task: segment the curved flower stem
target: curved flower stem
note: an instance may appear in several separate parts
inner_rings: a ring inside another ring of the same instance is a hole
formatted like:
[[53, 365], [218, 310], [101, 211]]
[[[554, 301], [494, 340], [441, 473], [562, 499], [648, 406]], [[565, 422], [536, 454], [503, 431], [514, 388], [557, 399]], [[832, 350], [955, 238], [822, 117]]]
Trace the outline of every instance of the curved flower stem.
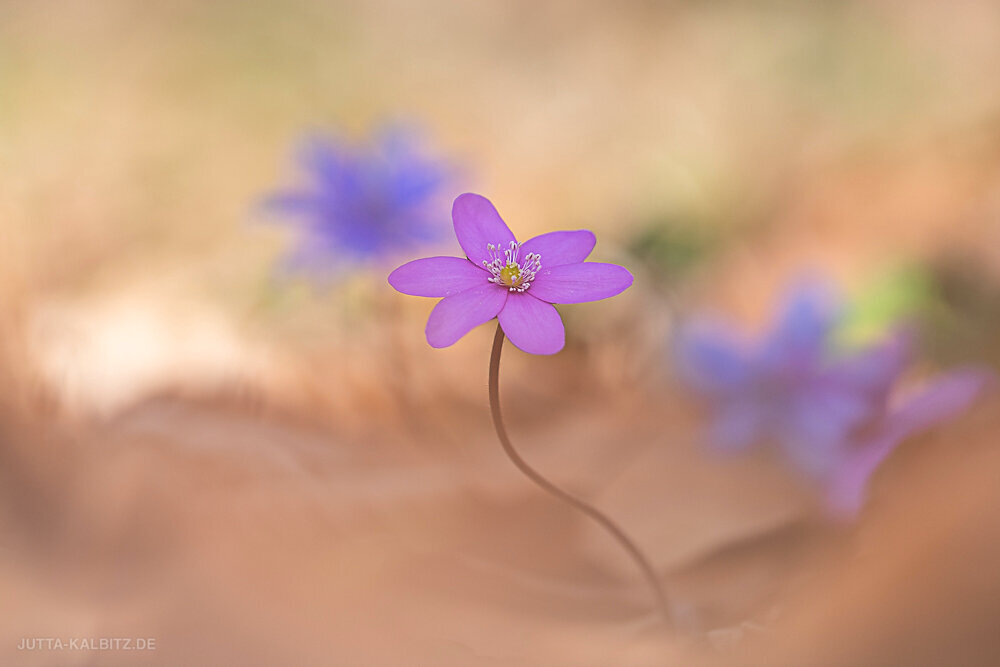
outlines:
[[499, 370], [501, 354], [505, 336], [498, 323], [493, 345], [489, 371], [489, 395], [492, 418], [497, 435], [506, 454], [516, 467], [527, 477], [539, 487], [592, 519], [613, 536], [618, 543], [623, 547], [642, 572], [654, 595], [659, 609], [668, 625], [673, 625], [672, 616], [666, 595], [650, 562], [642, 552], [615, 522], [595, 508], [559, 488], [531, 467], [514, 448], [507, 434], [501, 412], [499, 397]]

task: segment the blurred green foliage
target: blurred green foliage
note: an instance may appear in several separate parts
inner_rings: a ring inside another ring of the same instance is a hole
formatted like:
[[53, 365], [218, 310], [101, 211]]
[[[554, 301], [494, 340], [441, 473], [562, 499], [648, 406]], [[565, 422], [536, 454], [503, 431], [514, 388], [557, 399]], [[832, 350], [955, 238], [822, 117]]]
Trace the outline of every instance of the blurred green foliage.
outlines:
[[924, 337], [928, 354], [941, 363], [990, 363], [995, 366], [1000, 365], [1000, 286], [982, 267], [956, 257], [943, 260], [931, 268], [933, 298], [925, 313]]
[[683, 279], [700, 263], [704, 261], [718, 246], [719, 236], [704, 225], [698, 225], [686, 218], [664, 216], [640, 226], [627, 244], [626, 249], [648, 271], [653, 275], [655, 284], [661, 285]]
[[934, 301], [934, 280], [926, 269], [918, 265], [905, 265], [892, 268], [873, 281], [870, 286], [850, 300], [845, 310], [843, 319], [836, 334], [836, 345], [850, 347], [871, 343], [883, 337], [902, 323], [917, 324]]
[[952, 256], [926, 265], [910, 265], [897, 267], [885, 273], [849, 302], [836, 337], [836, 347], [850, 347], [865, 344], [885, 335], [901, 325], [915, 326], [923, 352], [933, 361], [942, 365], [988, 362], [1000, 366], [1000, 287], [980, 266]]

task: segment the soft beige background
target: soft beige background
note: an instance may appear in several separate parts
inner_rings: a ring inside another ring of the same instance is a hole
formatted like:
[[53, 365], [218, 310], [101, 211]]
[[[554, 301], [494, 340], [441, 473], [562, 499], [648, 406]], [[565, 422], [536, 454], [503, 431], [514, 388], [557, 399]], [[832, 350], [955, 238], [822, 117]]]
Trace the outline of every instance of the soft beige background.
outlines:
[[[856, 529], [833, 528], [817, 517], [811, 492], [765, 457], [718, 462], [697, 447], [698, 413], [670, 387], [664, 351], [675, 308], [717, 305], [754, 327], [766, 319], [780, 287], [807, 268], [827, 272], [854, 294], [894, 266], [957, 257], [988, 288], [1000, 275], [1000, 10], [993, 2], [458, 2], [0, 2], [0, 601], [0, 662], [7, 664], [661, 665], [670, 664], [987, 664], [1000, 654], [988, 620], [997, 618], [995, 402], [908, 447], [879, 477], [872, 509]], [[430, 350], [421, 337], [430, 301], [400, 297], [384, 283], [389, 266], [372, 266], [348, 283], [321, 290], [276, 276], [274, 263], [291, 239], [253, 214], [262, 193], [294, 181], [290, 148], [305, 128], [339, 130], [358, 137], [391, 117], [422, 121], [439, 152], [465, 168], [454, 187], [486, 193], [521, 238], [550, 229], [588, 227], [599, 233], [596, 258], [627, 263], [637, 274], [636, 286], [613, 301], [563, 308], [571, 344], [554, 358], [532, 358], [508, 347], [502, 388], [513, 438], [537, 467], [615, 515], [651, 553], [691, 634], [664, 634], [632, 569], [602, 533], [529, 487], [503, 458], [490, 429], [486, 401], [487, 325], [445, 351]], [[665, 218], [719, 234], [724, 241], [695, 271], [666, 285], [624, 250], [645, 224]], [[18, 652], [20, 637], [156, 637], [155, 654]]]

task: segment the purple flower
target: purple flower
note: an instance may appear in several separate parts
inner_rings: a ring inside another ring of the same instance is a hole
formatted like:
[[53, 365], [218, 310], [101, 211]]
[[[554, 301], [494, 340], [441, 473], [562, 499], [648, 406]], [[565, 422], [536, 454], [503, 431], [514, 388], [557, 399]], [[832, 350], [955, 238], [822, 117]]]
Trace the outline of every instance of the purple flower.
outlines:
[[265, 200], [264, 209], [284, 216], [300, 228], [299, 244], [287, 261], [294, 268], [335, 271], [358, 262], [382, 259], [441, 238], [445, 230], [437, 215], [442, 187], [448, 175], [444, 166], [422, 154], [415, 134], [400, 127], [391, 127], [381, 133], [371, 145], [352, 145], [317, 136], [307, 137], [298, 150], [298, 162], [308, 178], [308, 184], [301, 189], [276, 193]]
[[455, 234], [467, 258], [433, 257], [414, 260], [394, 270], [387, 280], [397, 291], [414, 296], [443, 297], [431, 312], [426, 328], [427, 342], [435, 348], [450, 346], [475, 327], [497, 317], [506, 336], [523, 351], [535, 354], [552, 354], [562, 350], [565, 340], [564, 326], [553, 303], [579, 303], [612, 297], [627, 289], [634, 279], [626, 269], [617, 265], [584, 261], [595, 246], [596, 237], [588, 230], [550, 232], [519, 244], [490, 201], [479, 195], [467, 193], [455, 199], [452, 212]]
[[886, 415], [872, 432], [856, 439], [846, 447], [842, 459], [826, 480], [826, 505], [831, 514], [841, 518], [852, 518], [860, 511], [866, 499], [869, 481], [874, 472], [904, 440], [958, 415], [970, 406], [988, 386], [995, 383], [995, 377], [990, 373], [977, 368], [968, 368], [947, 373], [933, 380], [921, 390]]
[[681, 331], [678, 338], [678, 366], [682, 379], [710, 402], [714, 412], [708, 440], [715, 449], [728, 452], [740, 451], [765, 440], [777, 443], [795, 466], [813, 476], [824, 476], [838, 462], [840, 447], [852, 432], [880, 416], [891, 386], [906, 362], [907, 340], [900, 335], [850, 355], [837, 357], [830, 354], [830, 339], [838, 317], [838, 306], [828, 291], [816, 283], [799, 286], [789, 296], [775, 326], [760, 341], [750, 342], [733, 335], [729, 328], [704, 322], [691, 325]]
[[808, 475], [823, 491], [828, 512], [840, 518], [853, 518], [864, 504], [869, 480], [880, 464], [906, 439], [957, 415], [970, 405], [994, 376], [978, 368], [953, 371], [933, 380], [927, 387], [894, 409], [889, 406], [890, 393], [910, 358], [907, 338], [898, 335], [849, 355], [835, 356], [830, 353], [831, 336], [838, 321], [836, 304], [827, 291], [816, 285], [804, 285], [792, 292], [775, 327], [757, 343], [744, 342], [717, 325], [695, 324], [682, 331], [679, 337], [679, 368], [682, 378], [711, 403], [713, 414], [709, 442], [722, 451], [740, 451], [758, 443], [776, 442], [794, 467]]

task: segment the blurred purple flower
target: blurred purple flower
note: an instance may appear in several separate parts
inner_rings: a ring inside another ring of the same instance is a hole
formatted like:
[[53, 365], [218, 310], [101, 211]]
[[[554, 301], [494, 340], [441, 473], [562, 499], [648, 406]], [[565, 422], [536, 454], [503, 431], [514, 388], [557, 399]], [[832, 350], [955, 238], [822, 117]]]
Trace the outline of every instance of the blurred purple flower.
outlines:
[[815, 283], [796, 288], [789, 296], [774, 328], [756, 343], [742, 340], [717, 323], [696, 323], [682, 330], [678, 338], [678, 365], [682, 379], [711, 403], [714, 412], [708, 440], [714, 448], [727, 452], [741, 451], [761, 441], [775, 441], [798, 468], [813, 476], [824, 476], [838, 460], [839, 449], [850, 433], [874, 419], [883, 409], [889, 389], [906, 362], [907, 340], [897, 335], [879, 344], [838, 359], [830, 354], [830, 338], [838, 318], [838, 306], [827, 290]]
[[833, 355], [831, 337], [838, 322], [839, 310], [829, 291], [816, 284], [804, 284], [792, 291], [774, 328], [758, 342], [743, 341], [718, 324], [696, 323], [682, 329], [677, 339], [678, 367], [682, 380], [708, 401], [713, 411], [708, 437], [711, 447], [724, 452], [743, 451], [756, 444], [775, 442], [792, 465], [826, 489], [829, 510], [841, 516], [851, 515], [861, 508], [868, 480], [876, 468], [903, 439], [960, 413], [978, 394], [989, 375], [976, 369], [951, 373], [930, 384], [926, 390], [898, 409], [889, 410], [889, 394], [910, 359], [908, 337], [896, 334], [879, 343], [846, 355]]
[[497, 317], [506, 336], [521, 350], [535, 354], [552, 354], [562, 350], [565, 340], [565, 329], [553, 303], [581, 303], [615, 296], [631, 286], [634, 277], [625, 269], [617, 265], [584, 261], [595, 246], [596, 237], [588, 230], [550, 232], [519, 244], [490, 201], [479, 195], [467, 193], [455, 199], [452, 212], [455, 234], [467, 258], [433, 257], [414, 260], [394, 270], [388, 277], [389, 284], [404, 294], [429, 297], [443, 297], [430, 314], [426, 329], [427, 343], [436, 348], [450, 346], [475, 327]]
[[866, 501], [868, 482], [879, 465], [906, 439], [958, 415], [971, 405], [984, 390], [995, 382], [994, 375], [979, 368], [968, 368], [947, 373], [931, 381], [924, 388], [887, 414], [872, 432], [849, 443], [839, 464], [826, 481], [826, 505], [832, 514], [841, 518], [853, 518], [861, 509]]
[[336, 272], [360, 262], [385, 259], [443, 237], [445, 226], [438, 214], [443, 187], [449, 175], [445, 165], [426, 156], [415, 132], [400, 126], [392, 126], [379, 133], [370, 145], [351, 144], [316, 135], [305, 137], [297, 152], [297, 162], [309, 180], [303, 188], [278, 192], [266, 198], [263, 204], [265, 211], [276, 214], [299, 227], [300, 233], [297, 246], [287, 259], [290, 268]]

